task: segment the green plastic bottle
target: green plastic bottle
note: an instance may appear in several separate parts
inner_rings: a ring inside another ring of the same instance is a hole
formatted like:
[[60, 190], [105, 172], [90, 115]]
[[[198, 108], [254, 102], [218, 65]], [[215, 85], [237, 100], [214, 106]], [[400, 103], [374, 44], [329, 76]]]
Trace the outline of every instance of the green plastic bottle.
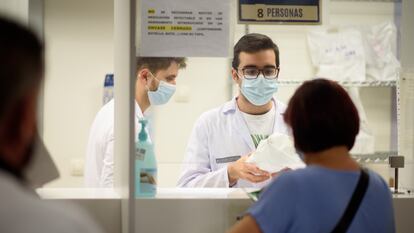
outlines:
[[148, 121], [144, 119], [138, 120], [141, 125], [141, 130], [138, 135], [138, 139], [136, 143], [135, 166], [135, 197], [155, 197], [156, 193], [157, 169], [157, 165], [155, 156], [154, 151], [154, 147], [152, 143], [148, 138], [147, 130], [146, 129]]

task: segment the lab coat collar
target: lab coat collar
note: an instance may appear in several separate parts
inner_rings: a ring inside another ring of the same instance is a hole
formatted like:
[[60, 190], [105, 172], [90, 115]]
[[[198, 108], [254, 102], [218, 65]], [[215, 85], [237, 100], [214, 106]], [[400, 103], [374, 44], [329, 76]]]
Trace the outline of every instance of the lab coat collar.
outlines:
[[135, 116], [137, 119], [141, 119], [144, 118], [144, 114], [141, 109], [137, 102], [135, 100]]
[[222, 113], [226, 114], [230, 112], [235, 112], [237, 108], [237, 106], [236, 97], [233, 97], [232, 100], [225, 103], [222, 110]]
[[[233, 97], [231, 101], [229, 101], [223, 105], [222, 113], [226, 114], [230, 113], [234, 113], [237, 110], [239, 110], [237, 104], [237, 97]], [[276, 113], [280, 113], [280, 111], [278, 111], [277, 102], [275, 98], [273, 97], [272, 96], [272, 101], [276, 109]]]

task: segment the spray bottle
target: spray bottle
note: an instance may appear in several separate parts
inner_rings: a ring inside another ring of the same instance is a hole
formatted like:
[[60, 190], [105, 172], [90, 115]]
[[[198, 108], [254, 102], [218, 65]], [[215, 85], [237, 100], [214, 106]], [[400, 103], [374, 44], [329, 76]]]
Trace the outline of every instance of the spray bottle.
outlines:
[[135, 197], [154, 197], [156, 194], [157, 164], [154, 152], [154, 147], [152, 143], [148, 138], [148, 134], [146, 129], [148, 122], [145, 118], [138, 121], [141, 125], [141, 130], [138, 135], [138, 139], [136, 143], [135, 170]]

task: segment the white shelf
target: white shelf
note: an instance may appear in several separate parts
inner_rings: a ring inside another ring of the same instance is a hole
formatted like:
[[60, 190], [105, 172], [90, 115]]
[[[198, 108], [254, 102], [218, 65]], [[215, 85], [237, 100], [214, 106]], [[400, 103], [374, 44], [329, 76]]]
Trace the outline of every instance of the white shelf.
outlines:
[[398, 152], [394, 151], [378, 151], [373, 154], [352, 154], [351, 152], [351, 156], [355, 159], [362, 162], [368, 161], [372, 161], [375, 162], [376, 160], [387, 161], [388, 161], [389, 156], [394, 156], [398, 155]]
[[[343, 86], [348, 87], [393, 87], [397, 86], [397, 81], [393, 80], [394, 81], [339, 81], [338, 83]], [[304, 82], [309, 80], [281, 80], [277, 83], [281, 86], [298, 86], [302, 84]]]

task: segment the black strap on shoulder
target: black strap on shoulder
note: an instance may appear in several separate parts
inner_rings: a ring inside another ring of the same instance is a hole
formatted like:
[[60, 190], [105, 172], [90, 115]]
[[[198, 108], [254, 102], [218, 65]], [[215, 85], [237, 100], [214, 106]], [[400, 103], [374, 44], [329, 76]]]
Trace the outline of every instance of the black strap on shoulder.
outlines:
[[333, 229], [332, 233], [343, 233], [347, 232], [347, 231], [353, 220], [353, 219], [357, 212], [367, 190], [369, 182], [369, 176], [367, 172], [363, 169], [361, 169], [361, 173], [356, 187], [350, 201], [347, 206], [346, 209], [341, 218], [334, 229]]

